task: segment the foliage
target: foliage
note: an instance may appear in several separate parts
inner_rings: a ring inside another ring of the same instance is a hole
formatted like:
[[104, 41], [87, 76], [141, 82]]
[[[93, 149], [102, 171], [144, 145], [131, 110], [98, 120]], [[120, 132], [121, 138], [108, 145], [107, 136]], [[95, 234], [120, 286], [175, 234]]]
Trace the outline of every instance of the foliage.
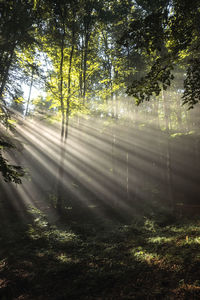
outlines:
[[178, 65], [185, 66], [187, 74], [184, 84], [185, 91], [183, 95], [183, 103], [188, 104], [191, 109], [199, 100], [199, 75], [198, 64], [199, 48], [200, 42], [198, 33], [199, 5], [199, 1], [183, 1], [175, 0], [173, 1], [160, 1], [158, 5], [147, 5], [146, 1], [137, 1], [136, 9], [139, 17], [130, 22], [129, 29], [122, 39], [125, 44], [129, 42], [138, 51], [144, 51], [145, 55], [148, 60], [147, 65], [146, 75], [138, 80], [134, 81], [128, 88], [128, 93], [136, 98], [138, 103], [144, 100], [149, 100], [153, 94], [158, 95], [163, 87], [165, 90], [170, 84], [174, 77], [172, 73], [173, 67]]
[[[23, 69], [20, 63], [19, 53], [23, 52], [26, 48], [35, 43], [34, 29], [36, 21], [36, 15], [32, 9], [32, 3], [29, 1], [18, 0], [16, 1], [5, 1], [1, 2], [1, 18], [0, 31], [1, 35], [0, 52], [0, 66], [1, 64], [0, 73], [0, 123], [9, 128], [11, 123], [10, 120], [12, 114], [10, 108], [23, 112], [23, 108], [22, 97], [20, 101], [19, 100], [22, 95], [21, 86], [24, 79], [23, 73]], [[21, 182], [20, 178], [23, 173], [20, 167], [9, 164], [7, 160], [3, 156], [1, 148], [0, 167], [1, 172], [6, 181], [14, 181], [16, 184]], [[1, 141], [1, 147], [5, 147], [4, 141]], [[9, 148], [13, 146], [10, 145]]]
[[13, 182], [18, 184], [21, 183], [21, 178], [24, 174], [22, 167], [15, 165], [9, 164], [7, 159], [4, 158], [2, 153], [4, 149], [9, 149], [14, 147], [13, 145], [7, 142], [0, 140], [0, 173], [2, 174], [3, 178], [6, 182]]
[[31, 44], [35, 43], [34, 30], [34, 23], [36, 19], [36, 15], [32, 11], [32, 6], [30, 2], [18, 0], [19, 1], [4, 1], [0, 4], [2, 9], [0, 30], [1, 32], [0, 59], [1, 64], [0, 77], [0, 97], [2, 103], [2, 98], [5, 98], [6, 95], [14, 95], [19, 88], [19, 86], [22, 80], [20, 70], [19, 62], [17, 53], [22, 51]]
[[[72, 223], [69, 219], [67, 223], [60, 222], [50, 223], [46, 214], [35, 208], [30, 208], [27, 217], [28, 222], [23, 223], [16, 215], [9, 224], [4, 224], [4, 217], [0, 229], [1, 237], [0, 264], [0, 275], [2, 284], [1, 297], [35, 299], [46, 298], [54, 300], [62, 298], [79, 299], [97, 298], [108, 299], [125, 299], [144, 298], [148, 297], [165, 299], [169, 298], [180, 299], [198, 298], [200, 293], [198, 268], [199, 260], [199, 220], [184, 220], [180, 223], [177, 221], [164, 226], [157, 225], [156, 218], [141, 218], [129, 223], [116, 223], [111, 220], [100, 219], [94, 223], [88, 216], [84, 218], [77, 217]], [[7, 220], [11, 220], [12, 215], [6, 215]]]
[[[161, 90], [169, 87], [176, 74], [173, 67], [179, 65], [187, 69], [187, 76], [184, 82], [185, 90], [183, 97], [183, 103], [188, 103], [190, 108], [199, 100], [198, 81], [198, 59], [199, 51], [198, 26], [199, 10], [198, 1], [162, 0], [148, 2], [144, 0], [137, 0], [133, 5], [132, 1], [100, 1], [96, 3], [90, 0], [62, 1], [50, 2], [52, 1], [30, 1], [26, 3], [20, 0], [18, 5], [11, 1], [9, 5], [4, 4], [4, 13], [1, 26], [3, 34], [7, 34], [7, 44], [3, 38], [1, 59], [3, 67], [1, 76], [2, 88], [7, 93], [13, 89], [13, 84], [8, 83], [16, 81], [17, 70], [21, 70], [20, 80], [30, 81], [31, 73], [34, 73], [34, 81], [37, 76], [46, 81], [47, 98], [51, 98], [58, 109], [71, 110], [80, 110], [85, 105], [94, 101], [105, 102], [110, 98], [114, 102], [127, 90], [128, 94], [134, 96], [137, 100], [137, 104], [144, 100], [148, 100], [153, 96], [159, 94]], [[47, 64], [42, 66], [39, 61], [42, 57]], [[23, 15], [23, 24], [18, 19], [18, 15]], [[12, 40], [16, 33], [21, 38]], [[46, 79], [44, 73], [49, 73]]]
[[183, 104], [187, 103], [189, 106], [189, 108], [193, 108], [195, 104], [196, 104], [199, 102], [200, 98], [199, 81], [200, 83], [200, 72], [199, 63], [200, 63], [198, 59], [194, 59], [190, 61], [191, 63], [187, 70], [187, 74], [186, 78], [184, 82], [184, 86], [185, 88], [183, 96]]

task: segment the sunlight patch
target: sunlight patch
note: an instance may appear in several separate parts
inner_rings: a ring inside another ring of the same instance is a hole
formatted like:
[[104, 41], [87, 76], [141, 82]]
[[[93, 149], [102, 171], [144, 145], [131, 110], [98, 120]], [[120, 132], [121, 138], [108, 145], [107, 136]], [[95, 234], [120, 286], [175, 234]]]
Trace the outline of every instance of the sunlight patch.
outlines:
[[152, 237], [148, 239], [149, 242], [158, 244], [167, 243], [173, 242], [175, 239], [174, 237], [162, 237], [158, 236], [156, 237]]
[[71, 258], [67, 256], [63, 253], [62, 253], [56, 257], [57, 259], [58, 260], [64, 263], [68, 263], [72, 262], [72, 258]]
[[58, 229], [54, 229], [56, 230], [52, 230], [52, 236], [56, 241], [65, 242], [74, 241], [72, 240], [76, 239], [76, 235], [73, 232], [60, 230]]
[[149, 252], [141, 247], [136, 247], [138, 248], [135, 248], [131, 250], [131, 254], [135, 257], [137, 261], [151, 263], [153, 263], [154, 260], [157, 261], [161, 258], [160, 257], [157, 253], [153, 252]]

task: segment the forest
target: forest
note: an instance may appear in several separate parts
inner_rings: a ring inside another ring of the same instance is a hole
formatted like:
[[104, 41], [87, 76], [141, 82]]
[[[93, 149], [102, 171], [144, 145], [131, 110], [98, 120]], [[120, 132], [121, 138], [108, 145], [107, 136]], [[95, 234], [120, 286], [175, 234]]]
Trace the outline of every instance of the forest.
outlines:
[[0, 300], [112, 300], [145, 299], [200, 299], [200, 132], [200, 2], [196, 0], [0, 0]]

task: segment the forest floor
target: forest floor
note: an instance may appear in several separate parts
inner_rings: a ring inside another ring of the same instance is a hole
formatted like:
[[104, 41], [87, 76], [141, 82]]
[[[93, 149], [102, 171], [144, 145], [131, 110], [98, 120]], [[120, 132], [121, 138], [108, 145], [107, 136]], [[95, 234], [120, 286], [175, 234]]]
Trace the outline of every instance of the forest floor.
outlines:
[[37, 209], [30, 207], [28, 211], [19, 214], [8, 207], [1, 200], [0, 247], [0, 300], [7, 300], [13, 299], [24, 300], [101, 299], [200, 299], [200, 220], [164, 220], [163, 216], [135, 218], [128, 222], [119, 221], [115, 218], [105, 218], [101, 217], [91, 218], [80, 211], [74, 216], [72, 211], [58, 219], [50, 224], [45, 213]]

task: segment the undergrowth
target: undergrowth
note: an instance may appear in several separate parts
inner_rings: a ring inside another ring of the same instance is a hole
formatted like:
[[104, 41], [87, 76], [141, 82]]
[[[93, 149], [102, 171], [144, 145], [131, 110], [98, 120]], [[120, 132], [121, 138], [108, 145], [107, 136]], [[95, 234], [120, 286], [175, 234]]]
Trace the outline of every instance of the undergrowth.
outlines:
[[0, 299], [4, 300], [17, 299], [37, 300], [46, 299], [50, 300], [69, 299], [200, 299], [200, 293], [200, 219], [171, 220], [166, 223], [167, 217], [163, 216], [163, 223], [157, 216], [137, 218], [128, 223], [109, 220], [99, 218], [97, 222], [93, 222], [88, 218], [87, 222], [80, 219], [69, 220], [66, 215], [66, 221], [58, 219], [53, 223], [49, 221], [48, 215], [34, 208], [30, 208], [26, 220], [22, 220], [16, 215], [4, 216], [0, 229]]

